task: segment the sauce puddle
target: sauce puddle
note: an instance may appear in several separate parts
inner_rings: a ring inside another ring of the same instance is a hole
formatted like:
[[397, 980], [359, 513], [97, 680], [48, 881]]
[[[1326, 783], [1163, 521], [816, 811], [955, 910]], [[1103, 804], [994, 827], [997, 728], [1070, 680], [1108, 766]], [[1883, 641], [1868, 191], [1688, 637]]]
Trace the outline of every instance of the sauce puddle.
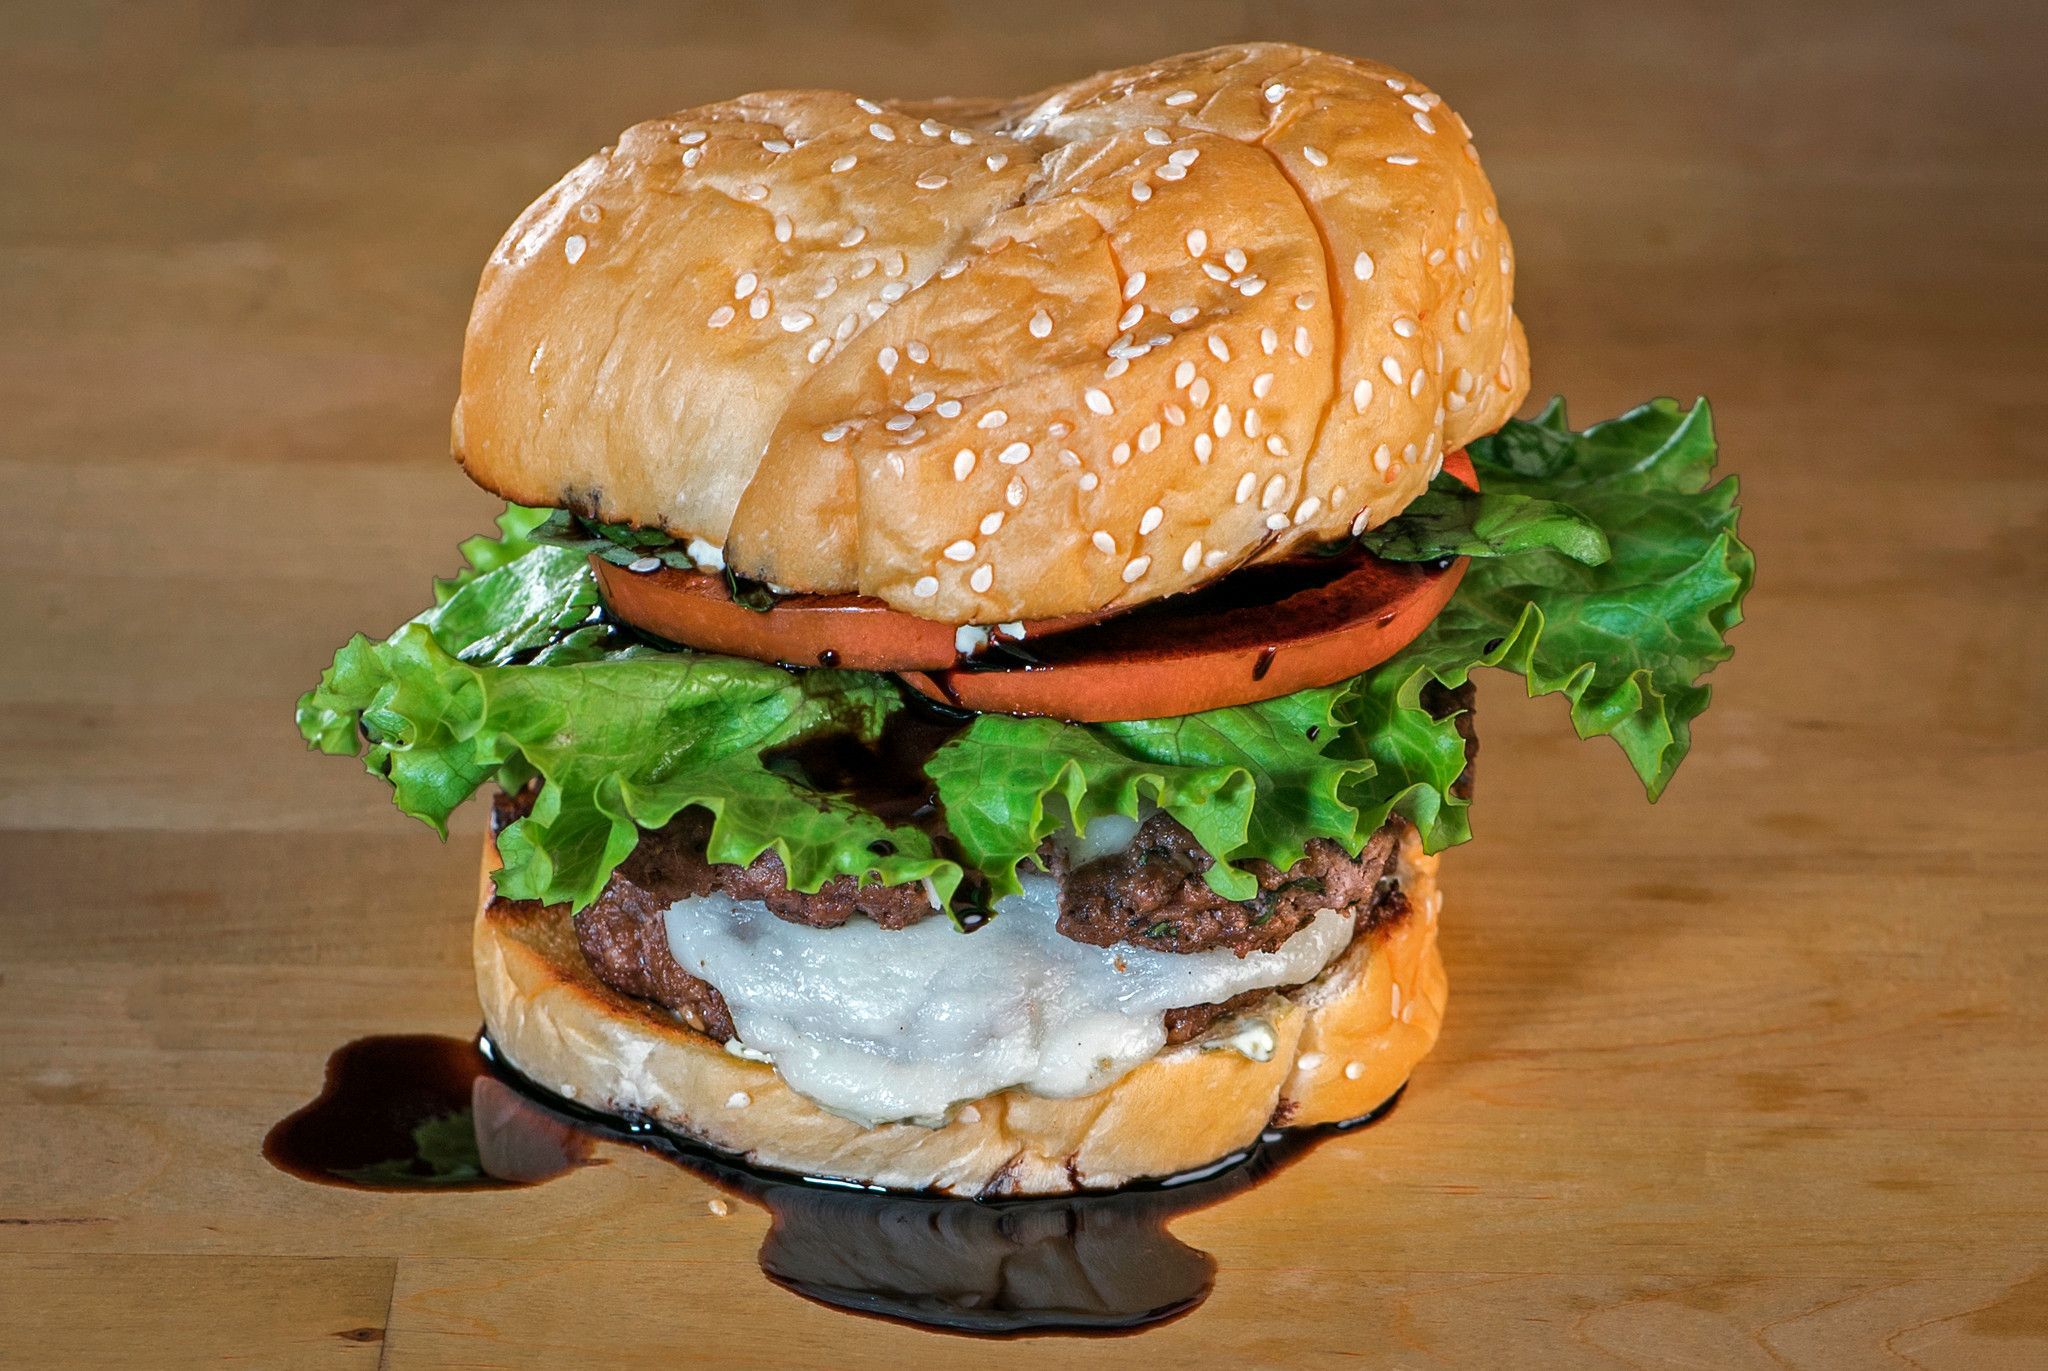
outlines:
[[480, 1190], [532, 1185], [593, 1163], [599, 1141], [631, 1146], [657, 1155], [769, 1213], [772, 1222], [757, 1257], [772, 1282], [819, 1304], [935, 1330], [988, 1336], [1134, 1332], [1185, 1314], [1202, 1303], [1214, 1285], [1216, 1262], [1168, 1233], [1169, 1221], [1244, 1191], [1300, 1157], [1320, 1140], [1385, 1118], [1400, 1094], [1359, 1121], [1264, 1136], [1254, 1146], [1195, 1173], [1106, 1193], [990, 1201], [877, 1192], [843, 1182], [755, 1171], [646, 1122], [591, 1111], [549, 1094], [496, 1058], [489, 1039], [410, 1035], [360, 1038], [331, 1055], [322, 1094], [271, 1129], [263, 1153], [278, 1168], [308, 1181], [369, 1190]]

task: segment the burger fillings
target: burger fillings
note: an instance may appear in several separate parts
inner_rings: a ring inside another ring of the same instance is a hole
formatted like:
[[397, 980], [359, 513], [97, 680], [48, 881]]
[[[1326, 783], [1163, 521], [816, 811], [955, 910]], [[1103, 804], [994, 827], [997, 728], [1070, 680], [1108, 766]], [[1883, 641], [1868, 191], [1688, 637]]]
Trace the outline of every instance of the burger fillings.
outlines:
[[[1281, 45], [1247, 45], [1112, 72], [1018, 102], [881, 103], [819, 91], [746, 97], [635, 127], [535, 202], [492, 256], [469, 330], [455, 447], [470, 475], [516, 502], [427, 610], [382, 642], [352, 639], [298, 710], [309, 743], [364, 758], [407, 812], [437, 825], [482, 786], [514, 796], [477, 926], [478, 985], [501, 1052], [539, 1081], [772, 1164], [881, 1184], [1003, 1194], [1106, 1185], [1213, 1160], [1267, 1127], [1367, 1113], [1430, 1047], [1442, 1008], [1433, 853], [1469, 837], [1470, 672], [1490, 665], [1567, 699], [1578, 734], [1613, 736], [1655, 799], [1683, 756], [1753, 568], [1735, 533], [1734, 482], [1715, 484], [1708, 409], [1661, 401], [1576, 433], [1556, 402], [1531, 422], [1509, 419], [1528, 382], [1506, 232], [1457, 115], [1401, 72]], [[1398, 566], [1341, 612], [1391, 629], [1303, 687], [1267, 674], [1273, 651], [1203, 636], [1215, 592], [1269, 607], [1276, 644], [1328, 568]], [[763, 613], [744, 659], [653, 637], [601, 594], [601, 566]], [[927, 654], [936, 621], [978, 681], [1029, 680], [1040, 714], [936, 710], [888, 670], [899, 640]], [[1188, 645], [1167, 671], [1136, 672], [1105, 706], [1123, 623], [1142, 619]], [[699, 883], [657, 907], [628, 859], [685, 843]], [[578, 910], [629, 908], [632, 958], [578, 932]], [[1462, 575], [1434, 619], [1401, 618], [1399, 597]], [[1179, 680], [1218, 682], [1233, 704], [1181, 713]], [[814, 605], [798, 654], [775, 608]], [[1443, 470], [1462, 446], [1478, 489]]]

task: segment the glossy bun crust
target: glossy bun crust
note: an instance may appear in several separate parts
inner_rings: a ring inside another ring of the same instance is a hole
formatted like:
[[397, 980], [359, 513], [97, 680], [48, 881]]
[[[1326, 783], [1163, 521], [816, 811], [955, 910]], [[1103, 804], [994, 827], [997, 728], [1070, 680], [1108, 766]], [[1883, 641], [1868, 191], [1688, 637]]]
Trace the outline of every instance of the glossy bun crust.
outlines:
[[1437, 947], [1436, 857], [1424, 855], [1411, 832], [1397, 868], [1412, 911], [1384, 932], [1358, 939], [1310, 986], [1271, 996], [1252, 1012], [1270, 1022], [1277, 1040], [1270, 1061], [1256, 1062], [1207, 1038], [1169, 1048], [1099, 1092], [1075, 1099], [1052, 1099], [1012, 1090], [973, 1102], [942, 1129], [897, 1123], [868, 1130], [826, 1112], [789, 1088], [771, 1066], [740, 1058], [656, 1005], [621, 995], [592, 976], [564, 909], [495, 900], [488, 877], [497, 857], [487, 842], [482, 904], [474, 931], [475, 968], [486, 1027], [503, 1058], [541, 1086], [595, 1109], [648, 1116], [671, 1130], [764, 1167], [908, 1190], [984, 1196], [1062, 1193], [1189, 1171], [1249, 1146], [1268, 1125], [1296, 1127], [1363, 1117], [1393, 1097], [1437, 1038], [1448, 989]]
[[453, 445], [470, 476], [498, 494], [718, 544], [735, 570], [794, 590], [863, 593], [925, 618], [987, 624], [1133, 604], [1202, 584], [1239, 565], [1390, 517], [1421, 492], [1446, 451], [1499, 426], [1526, 394], [1527, 350], [1513, 312], [1511, 247], [1463, 120], [1419, 83], [1392, 69], [1284, 44], [1226, 47], [1099, 75], [1016, 102], [873, 102], [817, 90], [750, 95], [637, 125], [573, 170], [514, 223], [486, 265], [468, 331]]

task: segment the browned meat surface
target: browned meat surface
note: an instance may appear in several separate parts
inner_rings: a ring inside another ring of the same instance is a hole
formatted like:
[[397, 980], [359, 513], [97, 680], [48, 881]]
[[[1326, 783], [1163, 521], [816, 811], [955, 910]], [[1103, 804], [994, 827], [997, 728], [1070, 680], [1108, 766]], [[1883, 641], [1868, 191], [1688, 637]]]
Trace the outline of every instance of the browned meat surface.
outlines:
[[1311, 840], [1305, 857], [1284, 872], [1260, 860], [1244, 864], [1257, 880], [1260, 894], [1250, 901], [1231, 901], [1211, 890], [1203, 876], [1214, 862], [1184, 826], [1162, 812], [1145, 821], [1131, 847], [1068, 870], [1056, 859], [1055, 874], [1061, 879], [1059, 931], [1071, 939], [1099, 946], [1127, 943], [1168, 952], [1196, 952], [1226, 946], [1238, 954], [1274, 950], [1326, 908], [1362, 913], [1371, 906], [1380, 881], [1390, 869], [1404, 823], [1394, 820], [1373, 836], [1357, 859], [1350, 858], [1337, 843], [1322, 839]]

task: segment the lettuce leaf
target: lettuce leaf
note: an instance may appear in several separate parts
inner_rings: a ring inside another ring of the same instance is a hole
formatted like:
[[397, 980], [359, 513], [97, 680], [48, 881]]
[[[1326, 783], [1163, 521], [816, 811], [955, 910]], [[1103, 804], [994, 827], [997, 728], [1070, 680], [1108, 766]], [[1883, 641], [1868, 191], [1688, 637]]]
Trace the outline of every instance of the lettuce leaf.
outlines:
[[299, 706], [300, 731], [319, 751], [355, 755], [392, 785], [399, 808], [443, 830], [452, 810], [482, 785], [540, 783], [532, 812], [499, 835], [504, 895], [586, 906], [639, 839], [692, 805], [712, 814], [711, 860], [744, 864], [773, 849], [800, 891], [842, 875], [892, 883], [926, 881], [942, 903], [969, 888], [1000, 899], [1058, 826], [1157, 804], [1185, 824], [1217, 859], [1206, 879], [1229, 899], [1253, 895], [1252, 860], [1290, 867], [1317, 836], [1356, 852], [1391, 813], [1407, 816], [1433, 850], [1470, 837], [1466, 801], [1453, 792], [1466, 756], [1450, 692], [1483, 665], [1522, 674], [1530, 694], [1564, 694], [1579, 736], [1613, 736], [1655, 800], [1690, 747], [1690, 724], [1710, 698], [1701, 678], [1723, 659], [1755, 566], [1736, 534], [1735, 481], [1710, 484], [1714, 453], [1709, 409], [1661, 400], [1577, 434], [1559, 405], [1469, 447], [1485, 494], [1437, 488], [1372, 536], [1384, 556], [1473, 558], [1447, 610], [1395, 659], [1350, 681], [1256, 704], [1167, 719], [1096, 725], [981, 715], [927, 762], [947, 832], [892, 825], [776, 761], [775, 749], [828, 729], [872, 743], [905, 701], [888, 677], [849, 671], [796, 672], [654, 644], [606, 616], [585, 558], [631, 552], [630, 539], [528, 510], [507, 510], [499, 537], [464, 544], [469, 569], [437, 587], [437, 604], [381, 643], [355, 637]]

